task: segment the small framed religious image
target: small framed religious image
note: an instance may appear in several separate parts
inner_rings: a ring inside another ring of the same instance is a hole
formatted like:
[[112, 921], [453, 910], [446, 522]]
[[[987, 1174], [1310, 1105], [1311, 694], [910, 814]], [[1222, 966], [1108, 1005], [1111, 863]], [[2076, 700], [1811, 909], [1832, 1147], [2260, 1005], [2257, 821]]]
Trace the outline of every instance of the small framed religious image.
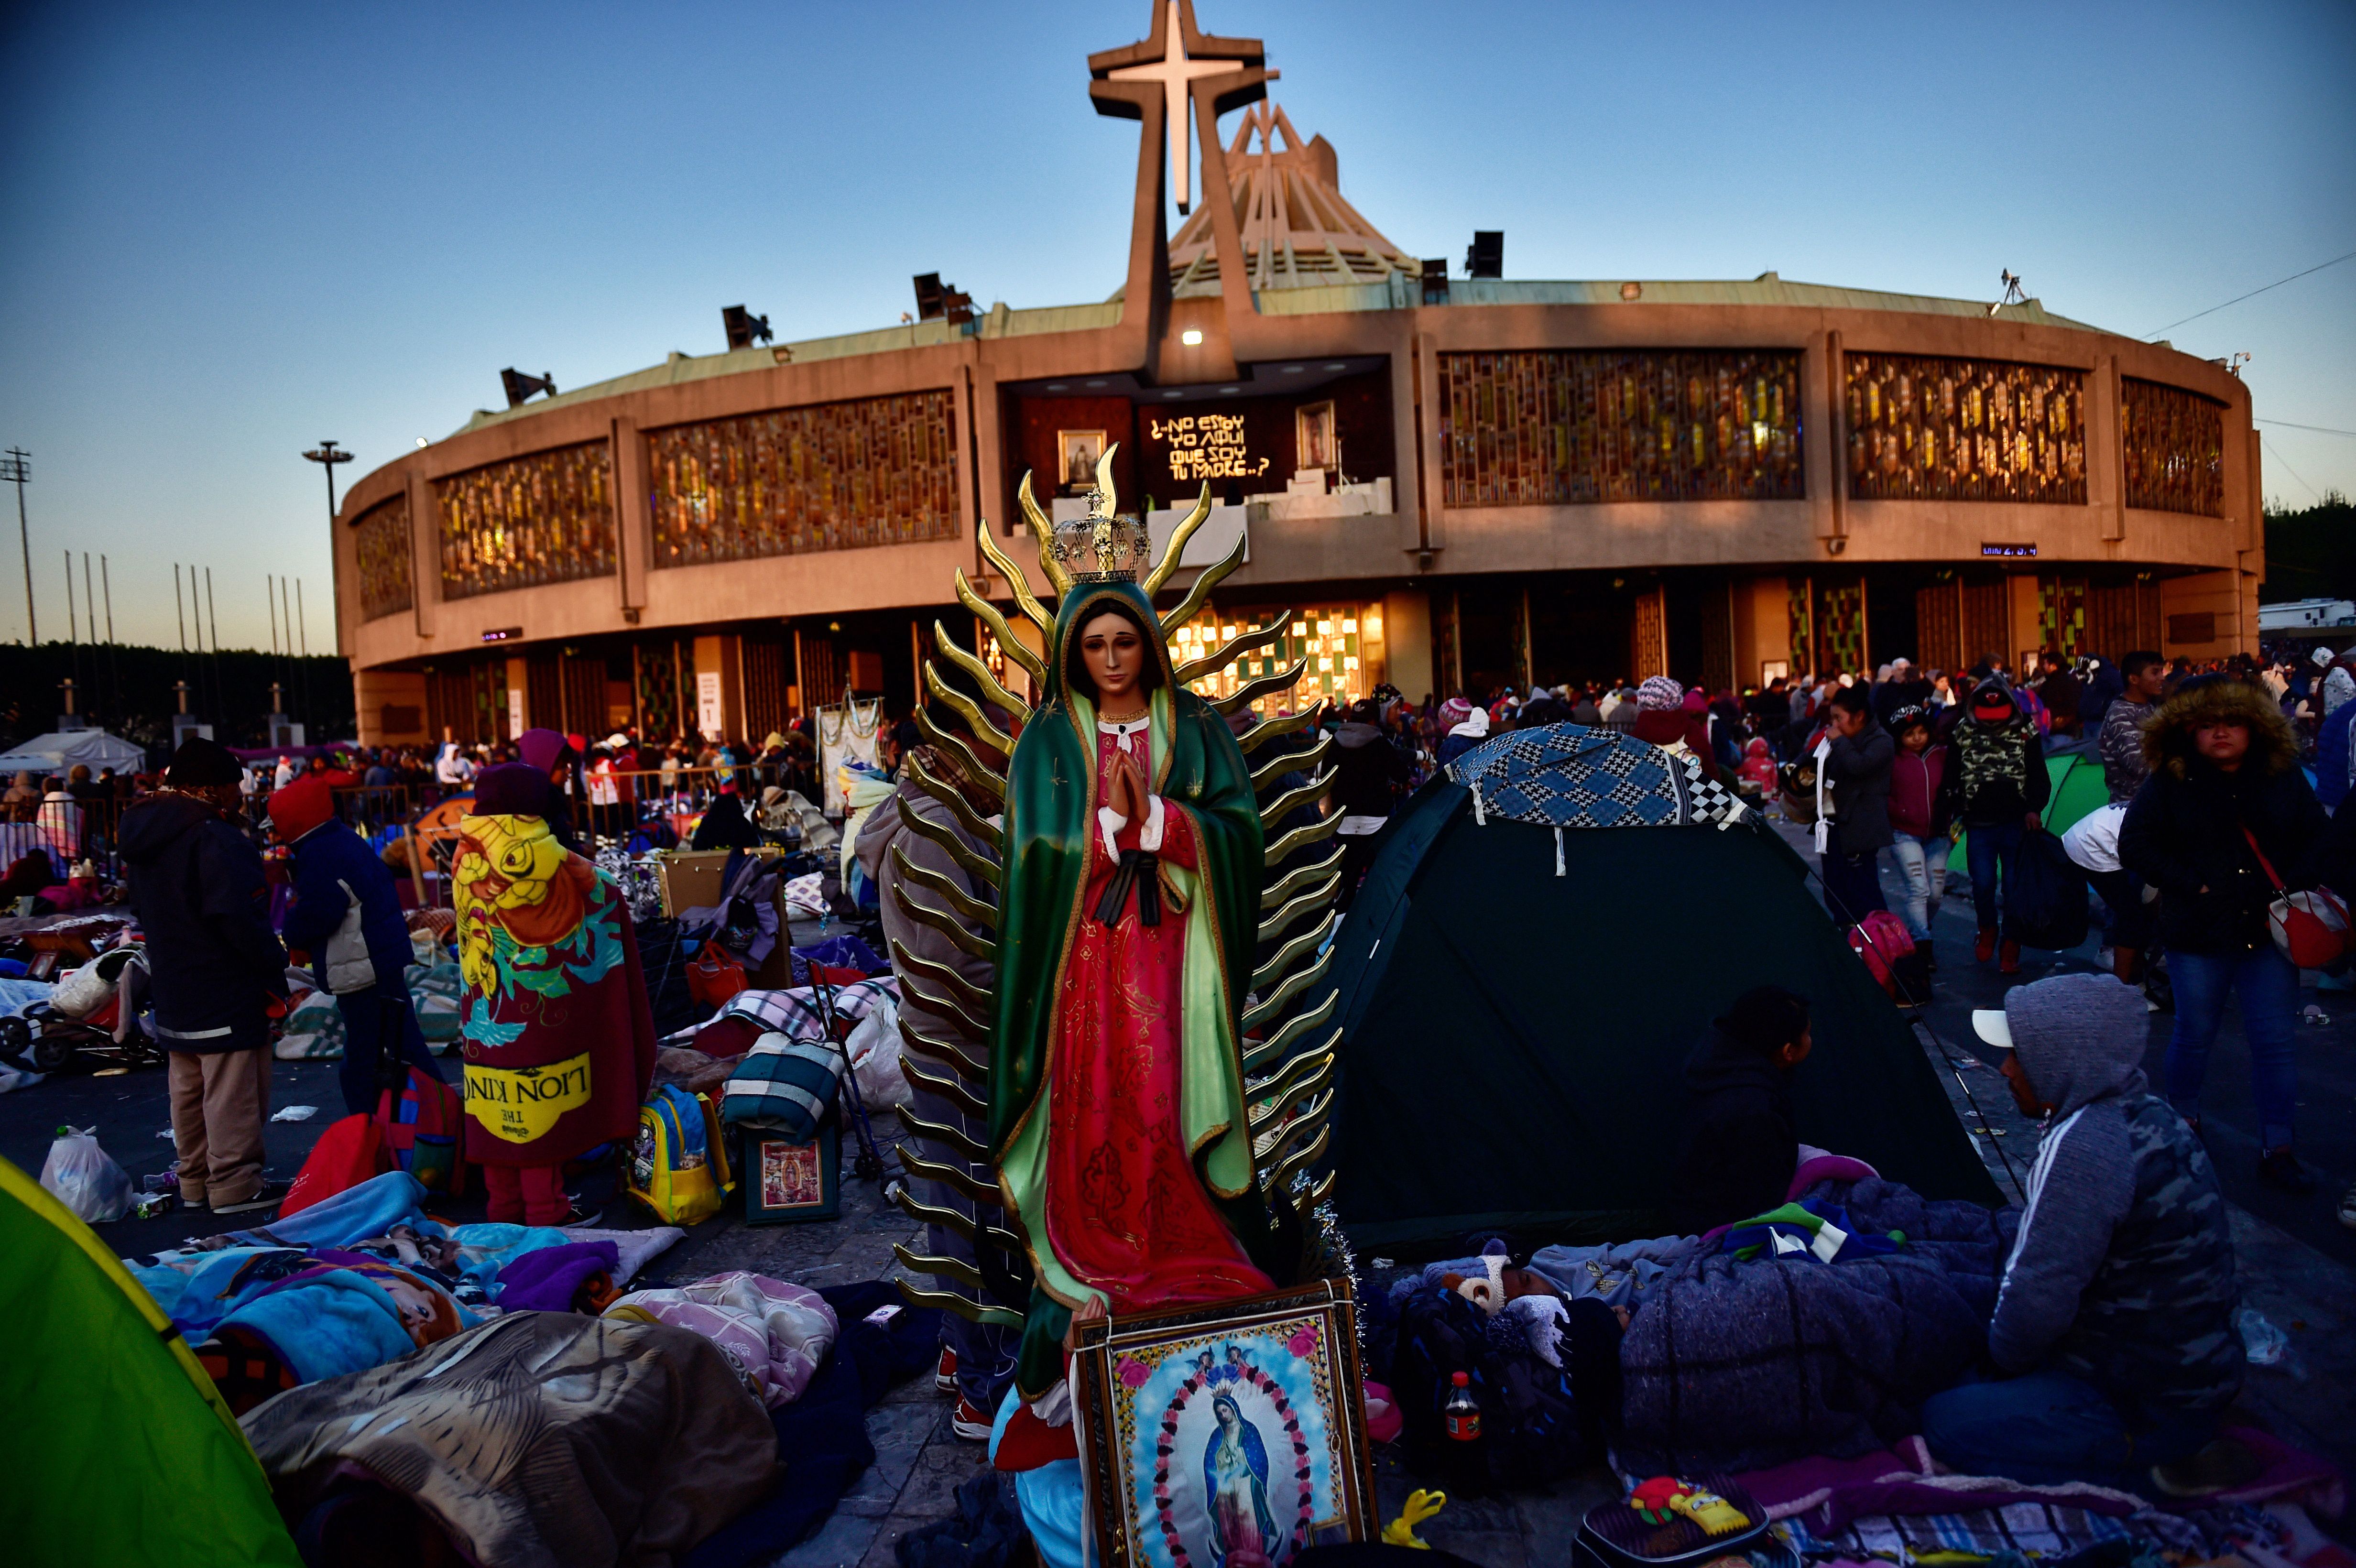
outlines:
[[1302, 472], [1338, 469], [1339, 462], [1334, 403], [1330, 400], [1300, 407], [1296, 411], [1296, 469]]
[[744, 1158], [741, 1169], [745, 1194], [747, 1225], [837, 1219], [841, 1208], [839, 1133], [831, 1119], [809, 1141], [797, 1141], [751, 1127], [744, 1129]]
[[1281, 1568], [1306, 1546], [1372, 1541], [1374, 1492], [1352, 1297], [1347, 1281], [1324, 1282], [1211, 1306], [1098, 1321], [1080, 1327], [1075, 1393], [1089, 1509], [1103, 1568]]
[[1066, 493], [1082, 494], [1095, 488], [1097, 465], [1107, 447], [1107, 431], [1099, 430], [1060, 430], [1058, 439], [1063, 488]]

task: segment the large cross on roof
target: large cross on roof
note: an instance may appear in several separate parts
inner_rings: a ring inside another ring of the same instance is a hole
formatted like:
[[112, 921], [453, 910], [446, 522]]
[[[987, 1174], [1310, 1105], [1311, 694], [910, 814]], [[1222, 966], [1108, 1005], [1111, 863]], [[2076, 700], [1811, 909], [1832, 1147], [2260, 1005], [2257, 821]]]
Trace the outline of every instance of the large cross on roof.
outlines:
[[1191, 210], [1192, 110], [1199, 81], [1216, 94], [1215, 111], [1258, 97], [1274, 73], [1264, 70], [1264, 50], [1259, 40], [1206, 36], [1196, 27], [1192, 0], [1156, 0], [1150, 37], [1138, 44], [1090, 56], [1091, 95], [1101, 113], [1141, 119], [1149, 96], [1158, 95], [1163, 114], [1171, 181], [1180, 212]]

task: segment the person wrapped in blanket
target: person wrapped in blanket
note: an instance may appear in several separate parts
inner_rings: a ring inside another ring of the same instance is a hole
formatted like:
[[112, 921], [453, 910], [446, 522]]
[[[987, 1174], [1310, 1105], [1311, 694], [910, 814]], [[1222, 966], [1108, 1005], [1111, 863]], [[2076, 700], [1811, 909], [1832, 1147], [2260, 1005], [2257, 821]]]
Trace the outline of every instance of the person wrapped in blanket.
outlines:
[[2142, 1492], [2193, 1497], [2218, 1488], [2247, 1457], [2233, 1440], [2215, 1437], [2221, 1417], [2242, 1386], [2244, 1354], [2233, 1320], [2239, 1300], [2228, 1211], [2206, 1149], [2180, 1114], [2151, 1089], [2140, 1066], [2148, 1037], [2143, 997], [2111, 976], [2058, 976], [2010, 991], [2002, 1009], [1975, 1012], [1976, 1032], [2005, 1053], [2003, 1070], [2024, 1113], [2052, 1117], [2031, 1174], [2027, 1204], [2001, 1282], [1987, 1347], [2001, 1381], [1975, 1381], [1931, 1397], [1922, 1409], [1922, 1434], [1933, 1456], [1954, 1470], [2037, 1483], [2085, 1481]]
[[586, 1224], [594, 1217], [573, 1206], [563, 1187], [563, 1166], [604, 1144], [631, 1137], [652, 1076], [656, 1050], [649, 1004], [628, 910], [590, 861], [559, 845], [545, 817], [550, 790], [546, 774], [528, 763], [488, 768], [477, 778], [473, 814], [462, 819], [452, 870], [461, 970], [466, 985], [462, 1021], [467, 1158], [483, 1166], [492, 1221], [545, 1225]]
[[407, 1172], [391, 1170], [269, 1226], [203, 1238], [178, 1249], [125, 1260], [133, 1275], [190, 1345], [237, 1414], [286, 1389], [379, 1366], [476, 1326], [488, 1311], [541, 1310], [599, 1313], [615, 1301], [619, 1249], [610, 1238], [585, 1242], [559, 1230], [498, 1223], [446, 1226], [423, 1213], [424, 1189]]

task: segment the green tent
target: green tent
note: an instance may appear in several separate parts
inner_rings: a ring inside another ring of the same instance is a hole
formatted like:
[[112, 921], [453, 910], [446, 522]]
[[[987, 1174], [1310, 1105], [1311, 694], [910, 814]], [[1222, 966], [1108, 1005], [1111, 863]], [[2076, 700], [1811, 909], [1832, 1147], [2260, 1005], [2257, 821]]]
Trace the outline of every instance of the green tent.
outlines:
[[[2066, 748], [2048, 752], [2044, 758], [2051, 787], [2051, 798], [2042, 815], [2046, 829], [2059, 835], [2109, 801], [2109, 795], [2100, 759], [2092, 741], [2077, 741]], [[1948, 863], [1956, 869], [1966, 869], [1968, 832], [1958, 835]]]
[[1810, 892], [1807, 865], [1765, 825], [1663, 752], [1612, 732], [1563, 725], [1510, 733], [1467, 755], [1420, 791], [1388, 825], [1336, 942], [1337, 1018], [1344, 1027], [1333, 1203], [1355, 1247], [1400, 1254], [1448, 1249], [1480, 1229], [1509, 1229], [1521, 1240], [1607, 1241], [1658, 1234], [1687, 1093], [1680, 1070], [1710, 1020], [1744, 990], [1772, 981], [1810, 997], [1815, 1050], [1793, 1080], [1801, 1141], [1859, 1158], [1931, 1198], [2001, 1200], [1912, 1031]]
[[0, 1158], [0, 1319], [11, 1325], [10, 1371], [0, 1382], [1, 1433], [0, 1534], [10, 1560], [30, 1563], [81, 1563], [173, 1568], [268, 1564], [298, 1568], [300, 1558], [273, 1503], [268, 1483], [240, 1426], [184, 1341], [107, 1246], [22, 1169]]

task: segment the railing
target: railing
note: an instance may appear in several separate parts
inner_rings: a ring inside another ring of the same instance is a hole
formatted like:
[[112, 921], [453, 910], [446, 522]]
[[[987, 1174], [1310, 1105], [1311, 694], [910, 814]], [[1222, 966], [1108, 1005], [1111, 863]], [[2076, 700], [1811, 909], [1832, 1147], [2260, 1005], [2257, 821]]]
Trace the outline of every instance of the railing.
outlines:
[[[719, 797], [721, 783], [733, 774], [755, 810], [761, 790], [775, 783], [809, 795], [814, 785], [802, 770], [776, 764], [596, 772], [574, 781], [567, 790], [570, 816], [585, 848], [626, 842], [638, 831], [660, 826], [681, 844], [691, 837], [696, 820]], [[337, 816], [360, 834], [411, 886], [412, 898], [420, 907], [449, 904], [448, 874], [459, 823], [472, 804], [469, 787], [352, 786], [333, 791]], [[268, 812], [268, 796], [257, 797], [252, 814], [257, 820]]]
[[23, 819], [0, 822], [0, 870], [37, 848], [48, 854], [59, 883], [66, 883], [75, 864], [87, 859], [102, 881], [119, 880], [122, 866], [116, 847], [121, 814], [130, 803], [109, 795], [66, 801], [46, 801], [23, 812]]

